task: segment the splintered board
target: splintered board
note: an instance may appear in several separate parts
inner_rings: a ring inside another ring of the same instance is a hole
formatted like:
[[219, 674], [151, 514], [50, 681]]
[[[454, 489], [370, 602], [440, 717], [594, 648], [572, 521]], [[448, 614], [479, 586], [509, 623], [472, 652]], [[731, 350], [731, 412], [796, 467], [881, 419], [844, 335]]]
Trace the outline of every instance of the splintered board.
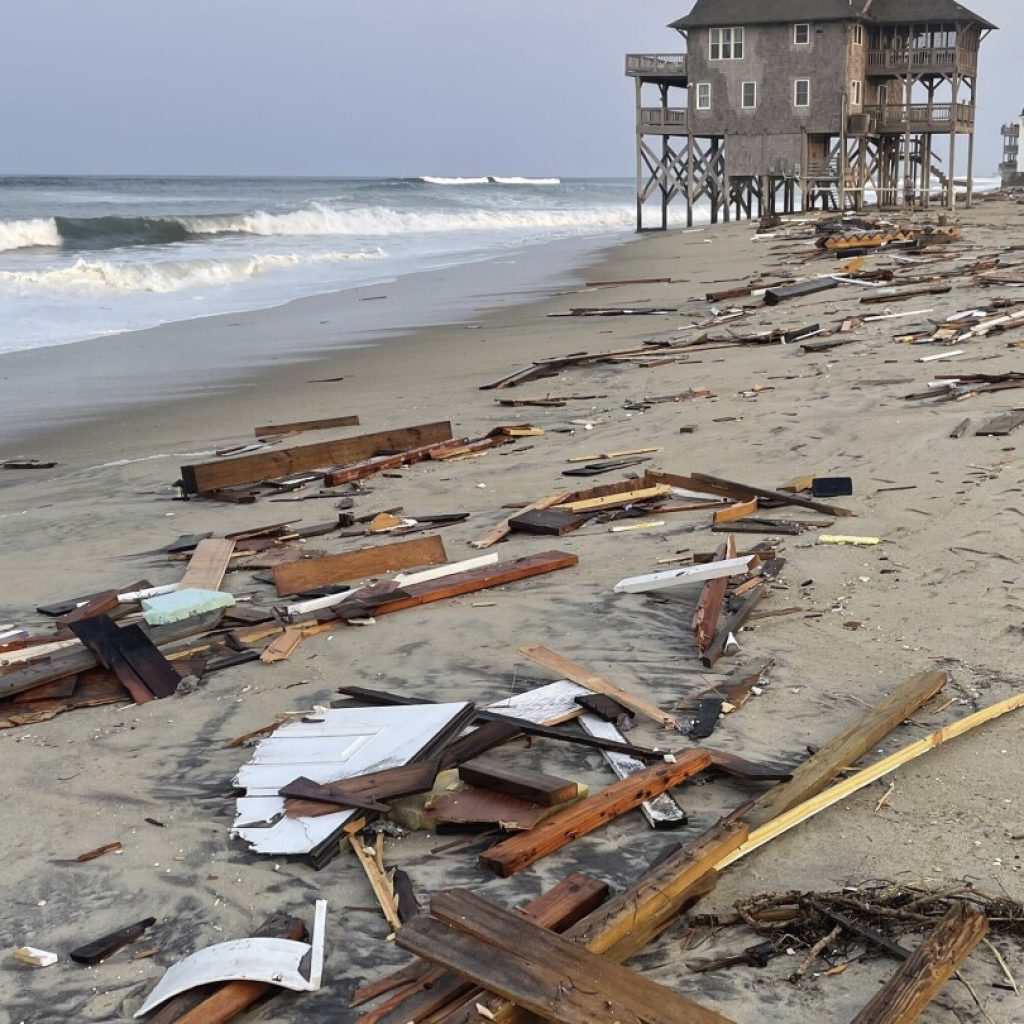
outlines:
[[447, 557], [442, 539], [436, 535], [388, 544], [370, 546], [350, 552], [313, 559], [302, 559], [273, 567], [274, 581], [279, 596], [288, 596], [321, 586], [370, 577], [379, 573], [425, 565], [437, 565], [445, 562]]
[[316, 420], [299, 421], [273, 425], [258, 426], [254, 430], [255, 436], [259, 438], [309, 431], [321, 430], [360, 425], [359, 417], [355, 415], [340, 416]]
[[186, 494], [204, 493], [302, 472], [365, 460], [382, 452], [394, 452], [448, 440], [453, 436], [450, 422], [445, 421], [385, 431], [276, 451], [211, 462], [181, 466], [181, 477]]

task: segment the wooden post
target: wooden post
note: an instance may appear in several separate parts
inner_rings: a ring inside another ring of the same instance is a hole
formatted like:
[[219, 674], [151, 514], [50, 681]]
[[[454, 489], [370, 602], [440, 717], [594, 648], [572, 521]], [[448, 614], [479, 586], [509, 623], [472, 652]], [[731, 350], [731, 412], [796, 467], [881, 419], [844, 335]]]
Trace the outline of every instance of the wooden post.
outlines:
[[852, 1024], [908, 1024], [918, 1017], [987, 933], [989, 924], [984, 913], [969, 903], [958, 902], [855, 1019]]
[[637, 232], [641, 232], [643, 228], [643, 179], [641, 111], [642, 107], [642, 81], [638, 76], [635, 80], [636, 118], [636, 175], [637, 197]]
[[947, 170], [948, 175], [947, 186], [947, 205], [950, 211], [954, 211], [956, 207], [955, 165], [956, 155], [956, 109], [959, 93], [959, 70], [953, 72], [952, 82], [953, 84], [950, 129], [949, 158]]

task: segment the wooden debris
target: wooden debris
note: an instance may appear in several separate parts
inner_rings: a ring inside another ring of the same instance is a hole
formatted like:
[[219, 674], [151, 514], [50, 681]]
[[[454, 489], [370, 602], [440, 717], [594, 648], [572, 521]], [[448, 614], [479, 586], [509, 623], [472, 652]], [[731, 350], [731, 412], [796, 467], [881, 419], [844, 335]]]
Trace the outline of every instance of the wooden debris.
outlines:
[[254, 434], [257, 438], [272, 437], [282, 435], [360, 425], [360, 418], [355, 415], [347, 415], [315, 420], [309, 420], [262, 426], [254, 428]]
[[153, 917], [148, 917], [142, 920], [72, 950], [69, 955], [72, 960], [81, 964], [92, 965], [108, 958], [120, 949], [141, 937], [157, 920]]
[[270, 643], [260, 656], [260, 661], [266, 664], [273, 664], [290, 658], [304, 638], [304, 631], [298, 627], [289, 626], [275, 639]]
[[182, 466], [180, 471], [186, 494], [213, 492], [240, 485], [256, 483], [268, 479], [366, 459], [382, 451], [399, 451], [452, 439], [451, 423], [438, 422], [294, 448], [262, 453], [221, 461]]
[[431, 917], [421, 916], [405, 927], [396, 938], [399, 946], [452, 969], [488, 989], [509, 998], [522, 1007], [560, 1024], [593, 1024], [598, 1020], [643, 1021], [647, 1024], [679, 1024], [680, 1020], [700, 1024], [728, 1024], [726, 1019], [661, 986], [647, 980], [486, 901], [467, 891], [438, 894], [431, 900]]
[[108, 843], [79, 855], [74, 859], [81, 863], [93, 860], [110, 853], [123, 853], [123, 844], [119, 841]]
[[12, 955], [17, 961], [31, 966], [42, 967], [48, 967], [57, 963], [59, 959], [57, 954], [29, 946], [14, 948]]
[[563, 536], [579, 529], [588, 522], [590, 516], [577, 514], [558, 508], [544, 509], [531, 509], [509, 519], [508, 524], [511, 531], [538, 535]]
[[179, 586], [180, 590], [194, 589], [212, 591], [219, 590], [236, 544], [233, 539], [202, 539], [195, 548]]
[[531, 660], [546, 667], [559, 677], [568, 679], [595, 692], [609, 696], [635, 713], [648, 718], [666, 728], [676, 729], [678, 725], [676, 718], [658, 708], [650, 702], [619, 687], [615, 684], [541, 645], [529, 644], [519, 648], [519, 652]]
[[853, 1024], [907, 1024], [916, 1020], [988, 932], [988, 922], [984, 912], [966, 902], [956, 904], [893, 976], [854, 1019]]
[[[485, 534], [470, 543], [473, 548], [483, 549], [493, 546], [506, 538], [511, 531], [510, 519], [505, 519]], [[568, 495], [564, 492], [556, 492], [527, 505], [517, 516], [521, 516], [529, 512], [547, 509], [562, 502]]]
[[975, 436], [1008, 436], [1024, 424], [1024, 412], [1018, 411], [1011, 411], [989, 420], [980, 426], [975, 432]]
[[358, 836], [349, 836], [348, 840], [365, 873], [384, 916], [392, 930], [397, 931], [403, 927], [399, 917], [397, 904], [391, 880], [368, 849], [363, 846], [362, 841]]
[[480, 863], [505, 878], [514, 874], [579, 837], [585, 835], [643, 802], [693, 777], [711, 764], [711, 757], [706, 751], [692, 750], [678, 754], [674, 762], [659, 764], [612, 785], [559, 813], [525, 835], [511, 838], [481, 853]]
[[371, 577], [389, 571], [446, 562], [447, 557], [442, 539], [438, 535], [382, 545], [375, 545], [340, 554], [288, 563], [274, 567], [274, 582], [279, 596], [288, 596], [329, 584]]
[[594, 498], [563, 502], [560, 507], [573, 512], [591, 512], [615, 508], [619, 508], [629, 505], [652, 501], [669, 496], [672, 489], [666, 485], [656, 485], [651, 487], [644, 487], [629, 491]]
[[482, 757], [464, 763], [458, 768], [459, 778], [470, 785], [513, 796], [549, 807], [575, 799], [579, 790], [578, 784], [545, 773], [508, 765], [493, 758]]

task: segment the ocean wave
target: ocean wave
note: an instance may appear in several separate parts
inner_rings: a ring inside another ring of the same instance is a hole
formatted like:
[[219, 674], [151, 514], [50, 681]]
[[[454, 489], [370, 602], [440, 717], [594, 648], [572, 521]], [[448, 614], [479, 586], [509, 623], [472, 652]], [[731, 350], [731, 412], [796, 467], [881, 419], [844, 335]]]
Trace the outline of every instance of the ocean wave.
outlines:
[[556, 177], [543, 178], [513, 177], [494, 177], [491, 179], [493, 183], [501, 185], [561, 185], [561, 179]]
[[443, 185], [478, 185], [490, 183], [490, 178], [486, 176], [478, 177], [454, 177], [432, 176], [423, 176], [418, 179], [426, 184]]
[[266, 272], [304, 265], [353, 260], [382, 258], [385, 254], [380, 250], [373, 252], [323, 252], [304, 255], [290, 254], [273, 254], [226, 260], [201, 259], [150, 263], [136, 263], [81, 259], [67, 267], [28, 271], [0, 271], [0, 285], [23, 291], [40, 290], [63, 293], [133, 293], [143, 292], [166, 294], [199, 287], [222, 286], [239, 283]]
[[34, 218], [24, 220], [0, 221], [0, 251], [9, 251], [23, 248], [42, 247], [57, 247], [61, 245], [61, 238], [55, 218]]

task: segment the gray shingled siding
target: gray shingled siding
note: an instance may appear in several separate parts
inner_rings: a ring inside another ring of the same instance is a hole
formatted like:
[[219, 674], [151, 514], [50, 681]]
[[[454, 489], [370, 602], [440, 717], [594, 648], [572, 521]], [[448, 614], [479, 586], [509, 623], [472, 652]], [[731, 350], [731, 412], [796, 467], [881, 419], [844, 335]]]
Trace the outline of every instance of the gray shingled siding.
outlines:
[[[688, 41], [690, 85], [689, 105], [691, 130], [698, 135], [729, 135], [728, 159], [730, 175], [758, 174], [782, 164], [788, 169], [803, 162], [803, 134], [838, 135], [841, 127], [842, 97], [848, 78], [847, 27], [845, 23], [812, 23], [808, 45], [795, 44], [793, 24], [745, 26], [744, 57], [738, 60], [709, 60], [710, 29], [691, 29]], [[798, 78], [811, 81], [810, 107], [799, 108], [794, 105], [794, 83]], [[757, 81], [757, 109], [742, 109], [742, 88], [745, 81]], [[711, 110], [697, 110], [697, 84], [703, 82], [711, 83]]]

